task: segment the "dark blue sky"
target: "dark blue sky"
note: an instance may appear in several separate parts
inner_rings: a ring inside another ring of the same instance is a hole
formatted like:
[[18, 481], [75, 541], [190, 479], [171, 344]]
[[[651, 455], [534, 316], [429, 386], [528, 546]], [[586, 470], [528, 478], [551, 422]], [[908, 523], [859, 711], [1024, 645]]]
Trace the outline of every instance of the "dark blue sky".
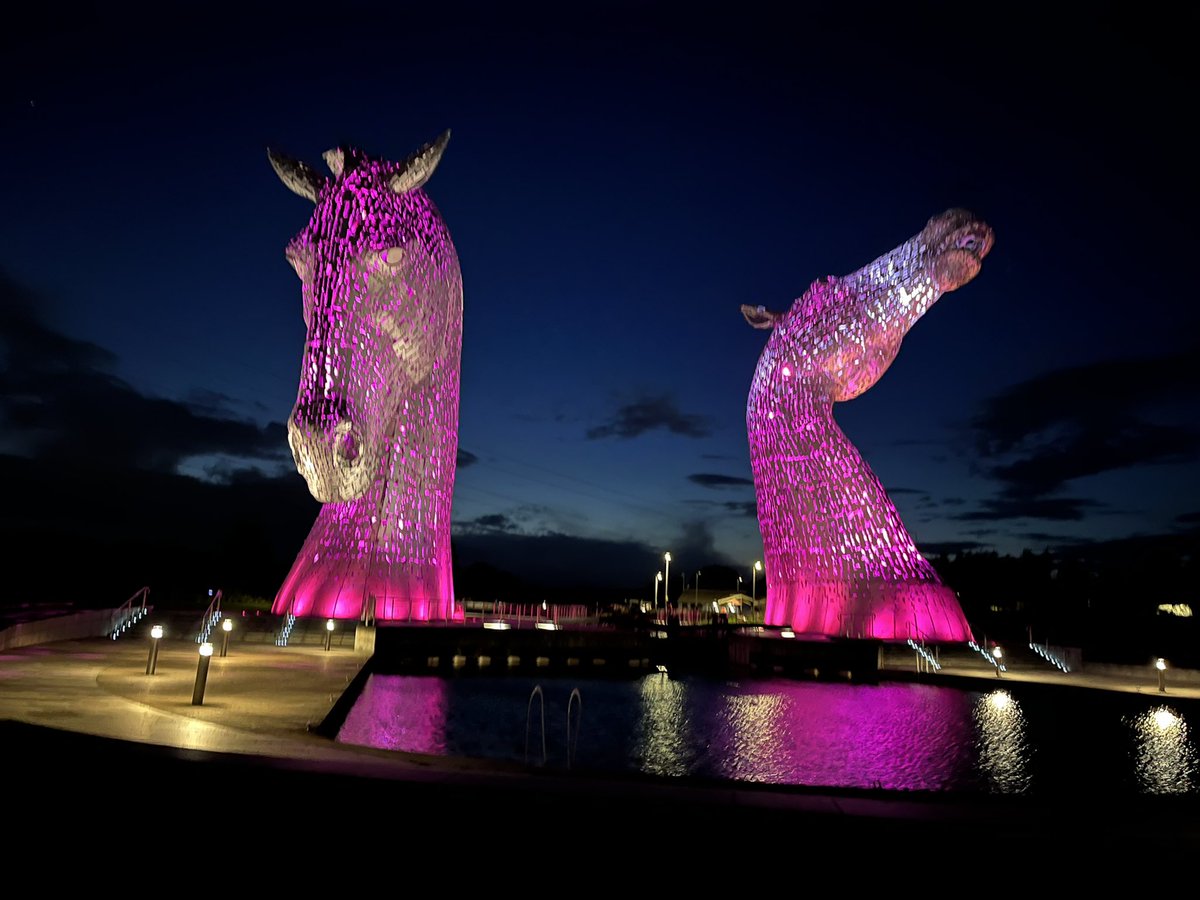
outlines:
[[952, 206], [969, 207], [994, 226], [997, 244], [976, 281], [943, 299], [913, 330], [886, 378], [835, 414], [893, 496], [918, 544], [1016, 550], [1193, 527], [1198, 517], [1194, 169], [1188, 130], [1195, 106], [1194, 14], [1097, 13], [1059, 20], [994, 7], [815, 4], [786, 16], [765, 7], [600, 3], [578, 8], [439, 4], [437, 14], [349, 2], [253, 16], [228, 5], [190, 4], [152, 17], [96, 6], [19, 23], [0, 37], [5, 90], [0, 147], [6, 208], [0, 219], [5, 385], [0, 451], [64, 466], [85, 460], [218, 482], [277, 475], [302, 492], [279, 427], [294, 401], [303, 334], [299, 286], [282, 253], [312, 209], [280, 184], [265, 159], [268, 145], [313, 162], [339, 142], [397, 159], [451, 127], [451, 144], [426, 190], [445, 216], [462, 261], [465, 295], [459, 471], [453, 511], [461, 551], [516, 571], [529, 565], [547, 579], [600, 566], [587, 577], [632, 579], [668, 549], [688, 572], [722, 560], [744, 567], [761, 555], [745, 435], [744, 400], [765, 335], [742, 322], [740, 303], [786, 308], [816, 277], [850, 272], [916, 233], [930, 216]]

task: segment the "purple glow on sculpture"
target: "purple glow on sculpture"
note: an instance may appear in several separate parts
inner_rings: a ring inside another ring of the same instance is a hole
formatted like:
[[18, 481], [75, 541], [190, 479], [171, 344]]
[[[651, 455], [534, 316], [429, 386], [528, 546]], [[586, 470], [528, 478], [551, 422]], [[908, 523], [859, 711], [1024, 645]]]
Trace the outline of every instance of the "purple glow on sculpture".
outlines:
[[306, 337], [297, 401], [288, 422], [288, 439], [296, 465], [314, 497], [325, 504], [275, 600], [273, 612], [355, 619], [368, 609], [380, 620], [447, 620], [455, 617], [450, 549], [450, 515], [456, 464], [462, 317], [462, 284], [457, 254], [442, 218], [421, 188], [438, 163], [449, 136], [448, 132], [401, 163], [373, 160], [354, 148], [335, 149], [323, 155], [334, 177], [326, 178], [305, 164], [271, 153], [271, 162], [287, 187], [317, 204], [308, 226], [288, 244], [286, 256], [301, 278]]
[[954, 593], [942, 584], [931, 564], [921, 555], [878, 479], [835, 423], [832, 403], [853, 399], [876, 383], [897, 355], [903, 336], [942, 295], [974, 279], [993, 242], [991, 229], [964, 210], [950, 210], [932, 219], [918, 235], [851, 275], [814, 282], [786, 314], [746, 305], [741, 310], [752, 327], [773, 329], [756, 368], [747, 405], [747, 428], [767, 574], [766, 621], [809, 633], [886, 639], [969, 640], [972, 635]]

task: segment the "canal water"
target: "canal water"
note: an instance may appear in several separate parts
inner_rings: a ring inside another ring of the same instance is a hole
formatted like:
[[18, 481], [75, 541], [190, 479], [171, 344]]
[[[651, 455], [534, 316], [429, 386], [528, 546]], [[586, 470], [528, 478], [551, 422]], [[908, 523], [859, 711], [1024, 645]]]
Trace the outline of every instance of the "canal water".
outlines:
[[987, 692], [911, 683], [846, 684], [770, 679], [707, 679], [651, 674], [636, 680], [593, 680], [372, 675], [339, 731], [339, 742], [426, 754], [496, 759], [560, 769], [633, 772], [813, 786], [1017, 794], [1047, 796], [1099, 791], [1108, 794], [1200, 794], [1196, 707], [1157, 697], [1009, 684]]

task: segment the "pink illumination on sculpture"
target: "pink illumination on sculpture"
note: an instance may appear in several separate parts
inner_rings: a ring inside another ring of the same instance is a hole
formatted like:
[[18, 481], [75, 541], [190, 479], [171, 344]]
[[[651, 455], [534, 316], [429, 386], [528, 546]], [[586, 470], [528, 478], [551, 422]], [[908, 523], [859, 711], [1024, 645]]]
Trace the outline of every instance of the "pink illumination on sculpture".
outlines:
[[745, 304], [740, 310], [754, 328], [773, 329], [756, 368], [747, 405], [748, 437], [767, 572], [766, 622], [808, 633], [885, 639], [970, 640], [971, 632], [954, 592], [942, 584], [931, 564], [921, 555], [878, 479], [832, 418], [833, 403], [854, 399], [876, 383], [897, 355], [903, 336], [943, 294], [961, 287], [977, 275], [994, 239], [990, 228], [964, 210], [953, 209], [932, 218], [918, 235], [853, 274], [815, 281], [785, 314]]
[[288, 422], [288, 439], [297, 468], [313, 496], [325, 505], [276, 597], [273, 612], [327, 617], [425, 621], [455, 619], [450, 548], [451, 503], [456, 467], [462, 316], [462, 283], [457, 253], [441, 216], [421, 188], [439, 162], [449, 137], [448, 132], [401, 163], [376, 160], [348, 147], [323, 154], [334, 177], [328, 178], [305, 164], [270, 152], [270, 162], [289, 189], [317, 204], [308, 226], [288, 244], [286, 256], [301, 278], [306, 338], [297, 400]]

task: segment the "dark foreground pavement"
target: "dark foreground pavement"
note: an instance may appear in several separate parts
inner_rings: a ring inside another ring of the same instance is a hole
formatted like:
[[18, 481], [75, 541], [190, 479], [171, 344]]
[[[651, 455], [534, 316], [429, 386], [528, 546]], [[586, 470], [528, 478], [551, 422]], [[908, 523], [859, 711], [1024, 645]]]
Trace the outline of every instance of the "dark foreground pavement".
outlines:
[[[185, 641], [162, 650], [158, 676], [145, 676], [145, 648], [104, 641], [74, 641], [0, 655], [0, 740], [6, 775], [2, 816], [10, 858], [42, 867], [88, 856], [135, 852], [138, 866], [196, 865], [208, 884], [219, 870], [210, 853], [254, 868], [238, 884], [269, 884], [279, 875], [309, 887], [327, 878], [344, 885], [356, 860], [372, 871], [435, 867], [454, 884], [505, 885], [524, 891], [540, 872], [568, 876], [575, 888], [714, 887], [814, 865], [859, 879], [872, 875], [894, 879], [1002, 863], [1006, 870], [1049, 864], [1081, 875], [1098, 861], [1133, 871], [1148, 859], [1200, 851], [1200, 804], [1195, 797], [1111, 797], [1100, 794], [1048, 799], [801, 788], [579, 772], [556, 772], [496, 763], [401, 754], [337, 744], [313, 730], [366, 661], [347, 649], [326, 653], [314, 648], [235, 648], [228, 659], [214, 659], [204, 706], [190, 705], [196, 648]], [[63, 877], [90, 869], [54, 869]]]

